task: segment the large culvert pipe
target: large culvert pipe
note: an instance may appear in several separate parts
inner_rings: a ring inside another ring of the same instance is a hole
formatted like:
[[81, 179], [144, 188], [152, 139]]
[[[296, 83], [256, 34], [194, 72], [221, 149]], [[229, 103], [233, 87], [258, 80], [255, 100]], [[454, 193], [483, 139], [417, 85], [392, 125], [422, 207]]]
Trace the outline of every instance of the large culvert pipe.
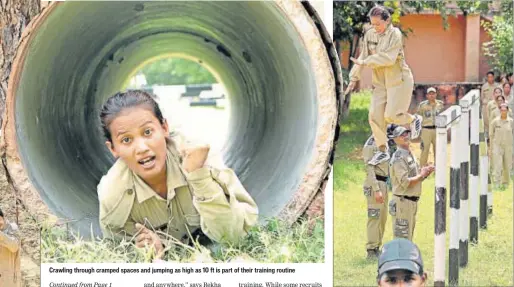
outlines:
[[3, 128], [6, 151], [6, 164], [16, 190], [25, 197], [40, 197], [51, 211], [60, 217], [76, 221], [76, 226], [83, 234], [89, 232], [91, 222], [98, 233], [98, 205], [96, 187], [101, 177], [113, 163], [98, 129], [98, 110], [106, 98], [123, 87], [124, 83], [142, 64], [158, 57], [169, 55], [183, 55], [203, 63], [222, 81], [230, 94], [231, 118], [224, 156], [227, 165], [233, 168], [258, 204], [263, 217], [279, 215], [291, 223], [303, 213], [326, 179], [333, 156], [338, 114], [337, 103], [341, 76], [332, 42], [310, 5], [294, 1], [256, 2], [66, 2], [51, 3], [26, 29], [11, 72]]

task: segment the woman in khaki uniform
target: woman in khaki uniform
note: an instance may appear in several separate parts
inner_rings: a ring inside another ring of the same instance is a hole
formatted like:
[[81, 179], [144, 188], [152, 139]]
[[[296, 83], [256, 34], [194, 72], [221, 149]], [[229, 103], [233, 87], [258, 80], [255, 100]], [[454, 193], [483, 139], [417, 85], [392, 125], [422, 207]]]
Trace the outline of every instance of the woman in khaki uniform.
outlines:
[[356, 83], [359, 79], [363, 65], [372, 68], [373, 94], [369, 111], [369, 122], [372, 130], [373, 136], [380, 151], [375, 154], [371, 161], [376, 162], [380, 160], [386, 161], [391, 157], [387, 151], [387, 144], [386, 125], [391, 122], [400, 125], [410, 126], [413, 139], [420, 136], [422, 116], [408, 114], [413, 91], [414, 83], [413, 75], [405, 60], [401, 31], [397, 28], [392, 26], [390, 13], [385, 7], [377, 5], [370, 10], [369, 14], [370, 22], [374, 29], [369, 29], [364, 36], [362, 49], [358, 59], [350, 58], [355, 64], [350, 72], [350, 83], [345, 92], [347, 94], [353, 90]]
[[[490, 122], [501, 115], [500, 107], [504, 104], [507, 104], [507, 102], [504, 96], [498, 96], [496, 101], [496, 105], [494, 105], [490, 108], [489, 112], [490, 116]], [[512, 115], [512, 110], [509, 109], [508, 114], [508, 116], [512, 118], [513, 114]]]
[[513, 97], [514, 91], [509, 83], [508, 82], [503, 84], [503, 94], [505, 97], [505, 102], [508, 103], [510, 102]]
[[[420, 103], [416, 113], [420, 114], [423, 118], [422, 127], [421, 142], [420, 149], [421, 147], [420, 165], [424, 166], [427, 164], [430, 148], [432, 145], [434, 154], [435, 155], [436, 147], [436, 134], [435, 117], [442, 111], [444, 107], [444, 103], [441, 101], [436, 99], [437, 95], [436, 88], [430, 87], [427, 91], [427, 100]], [[434, 155], [434, 163], [435, 161], [435, 157]]]
[[189, 242], [189, 235], [201, 231], [210, 239], [217, 242], [225, 241], [235, 243], [244, 236], [251, 226], [257, 223], [258, 210], [254, 201], [242, 185], [233, 171], [227, 168], [213, 166], [207, 161], [209, 146], [191, 147], [179, 147], [176, 141], [168, 136], [168, 126], [157, 104], [150, 95], [142, 91], [128, 91], [124, 93], [118, 93], [107, 100], [102, 109], [100, 116], [107, 147], [117, 160], [98, 185], [98, 195], [100, 206], [100, 225], [105, 237], [124, 238], [135, 241], [137, 247], [152, 246], [160, 258], [166, 244], [175, 241]]
[[[489, 71], [488, 73], [487, 71], [487, 79], [486, 83], [483, 84], [481, 88], [481, 96], [480, 94], [481, 101], [482, 113], [484, 122], [485, 132], [487, 136], [488, 134], [489, 124], [490, 122], [488, 114], [488, 106], [490, 101], [495, 99], [494, 92], [494, 91], [499, 85], [495, 82], [494, 78], [495, 76], [493, 71]], [[489, 137], [487, 137], [488, 139], [489, 141]]]
[[498, 88], [494, 89], [494, 98], [490, 100], [487, 104], [487, 112], [486, 112], [488, 119], [489, 124], [495, 117], [494, 113], [496, 109], [497, 110], [499, 111], [499, 106], [504, 103], [506, 103], [504, 95], [503, 97], [503, 92], [501, 88]]
[[368, 260], [379, 257], [379, 250], [382, 244], [383, 235], [384, 235], [387, 218], [388, 189], [386, 184], [389, 175], [388, 162], [386, 161], [373, 165], [368, 163], [378, 149], [372, 136], [370, 136], [363, 147], [363, 157], [366, 168], [366, 172], [367, 176], [365, 180], [363, 188], [367, 203], [367, 212], [368, 216], [367, 225], [367, 240], [366, 247]]
[[393, 233], [395, 238], [404, 238], [412, 240], [416, 223], [416, 218], [418, 202], [422, 191], [422, 181], [426, 179], [434, 170], [434, 166], [432, 165], [420, 168], [414, 156], [410, 150], [409, 139], [410, 131], [401, 126], [391, 125], [389, 129], [391, 130], [390, 137], [395, 141], [397, 148], [391, 159], [389, 166], [392, 189], [393, 197], [389, 204], [389, 209], [393, 219]]
[[[513, 119], [507, 115], [509, 109], [507, 104], [502, 104], [500, 109], [501, 111], [501, 116], [496, 118], [491, 122], [489, 130], [490, 132], [492, 146], [493, 168], [493, 180], [496, 188], [504, 188], [509, 182], [509, 172], [512, 168], [513, 139], [514, 127]], [[503, 171], [503, 181], [501, 179]], [[502, 181], [502, 186], [500, 186], [500, 181]]]

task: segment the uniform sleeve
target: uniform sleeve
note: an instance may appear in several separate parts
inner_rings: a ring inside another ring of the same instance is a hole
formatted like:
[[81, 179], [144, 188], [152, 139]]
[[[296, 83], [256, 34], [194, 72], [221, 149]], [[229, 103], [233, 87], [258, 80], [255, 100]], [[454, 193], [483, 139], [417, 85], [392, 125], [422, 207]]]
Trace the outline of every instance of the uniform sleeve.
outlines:
[[407, 164], [402, 160], [396, 160], [392, 165], [392, 174], [394, 177], [395, 182], [399, 185], [400, 189], [405, 190], [407, 189], [409, 185], [408, 168]]
[[495, 135], [494, 125], [495, 123], [494, 118], [491, 122], [490, 120], [489, 129], [489, 138], [491, 142], [491, 145]]
[[380, 188], [378, 182], [376, 178], [375, 170], [375, 166], [368, 164], [368, 162], [372, 157], [374, 153], [373, 150], [374, 149], [370, 146], [365, 146], [363, 149], [363, 154], [364, 162], [366, 166], [366, 175], [367, 173], [366, 183], [371, 186], [373, 192], [376, 192], [380, 190]]
[[420, 103], [417, 108], [416, 113], [417, 114], [423, 116], [422, 105], [422, 103]]
[[389, 66], [391, 66], [395, 63], [398, 56], [402, 48], [402, 37], [400, 31], [396, 30], [392, 32], [391, 40], [388, 46], [384, 51], [376, 53], [377, 54], [369, 55], [364, 61], [364, 65], [374, 68]]
[[250, 227], [257, 223], [258, 215], [258, 209], [256, 203], [242, 185], [234, 172], [230, 169], [218, 169], [206, 166], [185, 175], [193, 190], [194, 196], [193, 203], [200, 215], [201, 219], [201, 226], [202, 230], [208, 237], [217, 242], [226, 241], [234, 243], [245, 236]]
[[19, 243], [17, 239], [14, 237], [9, 236], [5, 233], [2, 231], [0, 231], [0, 245], [3, 246], [13, 253], [18, 251], [19, 247]]
[[[355, 82], [360, 80], [363, 66], [361, 65], [354, 64], [349, 74], [349, 77], [350, 81]], [[367, 48], [367, 44], [366, 35], [364, 35], [361, 47], [360, 48], [360, 54], [358, 58], [360, 60], [364, 60], [367, 56], [368, 52]]]
[[488, 101], [487, 102], [490, 100], [488, 99], [485, 91], [486, 88], [486, 84], [484, 83], [481, 88], [481, 90], [480, 97], [482, 102], [484, 102], [484, 99]]

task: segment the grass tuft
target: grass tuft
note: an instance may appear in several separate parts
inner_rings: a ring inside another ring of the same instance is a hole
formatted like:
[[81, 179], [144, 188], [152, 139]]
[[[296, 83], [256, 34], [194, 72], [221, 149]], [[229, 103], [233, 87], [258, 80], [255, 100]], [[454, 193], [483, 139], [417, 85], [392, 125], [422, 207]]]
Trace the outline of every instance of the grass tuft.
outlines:
[[[163, 259], [167, 261], [187, 263], [242, 262], [287, 263], [319, 263], [324, 262], [324, 224], [322, 220], [316, 220], [312, 223], [302, 219], [291, 227], [277, 219], [270, 219], [265, 224], [252, 228], [244, 239], [236, 245], [214, 244], [208, 248], [196, 243], [192, 247], [177, 242], [168, 251]], [[43, 263], [129, 263], [152, 262], [153, 250], [149, 248], [138, 249], [132, 242], [98, 239], [93, 241], [85, 240], [80, 236], [67, 232], [64, 227], [44, 225], [41, 232], [41, 257]]]

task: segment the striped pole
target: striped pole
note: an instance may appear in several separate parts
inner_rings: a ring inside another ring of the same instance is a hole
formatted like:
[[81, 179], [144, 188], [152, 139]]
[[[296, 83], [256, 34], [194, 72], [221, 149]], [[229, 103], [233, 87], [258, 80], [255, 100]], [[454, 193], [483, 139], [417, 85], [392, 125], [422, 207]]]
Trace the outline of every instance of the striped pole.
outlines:
[[[487, 189], [488, 187], [487, 196], [488, 215], [491, 216], [492, 216], [493, 212], [493, 200], [492, 185], [492, 181], [490, 171], [491, 173], [491, 169], [489, 169], [488, 170], [488, 184]], [[489, 161], [488, 163], [488, 168], [489, 168]]]
[[459, 103], [462, 109], [461, 119], [458, 125], [460, 130], [459, 141], [460, 143], [458, 152], [460, 155], [460, 186], [459, 191], [460, 199], [459, 230], [459, 267], [466, 267], [468, 262], [468, 249], [469, 227], [468, 203], [469, 191], [469, 159], [470, 155], [469, 136], [469, 101], [463, 98]]
[[[460, 178], [460, 155], [459, 157], [460, 142], [459, 137], [461, 136], [459, 128], [461, 120], [457, 123], [451, 126], [451, 158], [450, 181], [450, 217], [449, 264], [449, 282], [450, 286], [457, 286], [459, 278], [459, 216], [460, 201], [459, 200]], [[451, 114], [453, 118], [454, 113], [457, 117], [456, 112]]]
[[479, 93], [477, 89], [468, 94], [471, 96], [470, 117], [470, 157], [470, 192], [469, 196], [470, 204], [470, 235], [469, 239], [471, 243], [478, 243], [478, 220], [479, 206], [478, 202], [479, 180], [479, 109], [480, 111], [479, 102]]
[[479, 137], [480, 145], [480, 166], [479, 170], [480, 176], [480, 228], [485, 229], [487, 228], [487, 203], [488, 181], [488, 167], [487, 142], [485, 139], [485, 132], [483, 118], [480, 112], [480, 133]]
[[436, 144], [437, 148], [435, 154], [435, 225], [434, 264], [434, 286], [445, 286], [445, 268], [446, 260], [445, 256], [446, 242], [446, 190], [447, 172], [446, 168], [447, 156], [447, 124], [449, 116], [443, 113], [436, 117]]

